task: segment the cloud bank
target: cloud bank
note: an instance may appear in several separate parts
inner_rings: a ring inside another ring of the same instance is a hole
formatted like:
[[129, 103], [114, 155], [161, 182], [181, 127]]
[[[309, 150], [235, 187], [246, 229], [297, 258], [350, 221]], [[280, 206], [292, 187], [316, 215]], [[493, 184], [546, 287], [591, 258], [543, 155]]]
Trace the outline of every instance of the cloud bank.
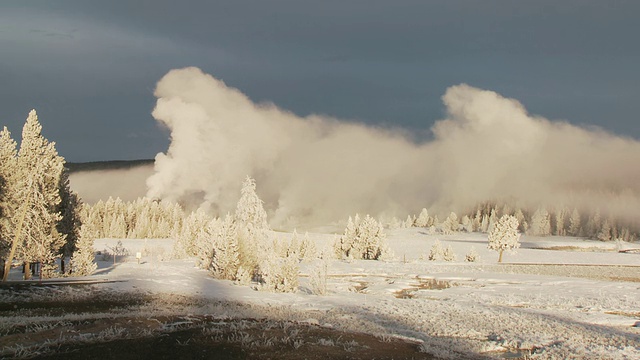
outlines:
[[269, 103], [254, 103], [244, 94], [196, 68], [171, 70], [158, 82], [155, 94], [158, 100], [152, 115], [171, 132], [171, 142], [167, 152], [158, 154], [155, 160], [154, 174], [147, 179], [148, 196], [178, 201], [193, 207], [203, 207], [219, 215], [234, 210], [243, 178], [248, 175], [256, 178], [260, 195], [275, 227], [286, 227], [325, 223], [342, 219], [353, 213], [407, 216], [425, 207], [437, 212], [466, 211], [482, 201], [507, 201], [525, 207], [564, 205], [585, 208], [597, 207], [627, 221], [634, 221], [640, 209], [640, 142], [610, 134], [598, 129], [587, 129], [530, 115], [518, 101], [463, 84], [449, 87], [442, 98], [447, 112], [446, 118], [435, 122], [432, 141], [415, 142], [401, 130], [382, 129], [318, 115], [300, 117]]

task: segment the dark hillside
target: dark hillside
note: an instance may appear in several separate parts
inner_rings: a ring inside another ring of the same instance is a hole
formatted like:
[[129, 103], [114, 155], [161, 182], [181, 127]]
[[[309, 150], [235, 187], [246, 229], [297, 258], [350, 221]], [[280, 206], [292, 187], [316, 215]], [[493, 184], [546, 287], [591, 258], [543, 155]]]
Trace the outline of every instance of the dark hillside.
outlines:
[[153, 165], [154, 161], [153, 159], [144, 159], [140, 160], [125, 160], [103, 161], [92, 162], [76, 163], [67, 163], [66, 166], [69, 169], [70, 173], [85, 171], [106, 170], [117, 170], [128, 169], [140, 166], [149, 165]]

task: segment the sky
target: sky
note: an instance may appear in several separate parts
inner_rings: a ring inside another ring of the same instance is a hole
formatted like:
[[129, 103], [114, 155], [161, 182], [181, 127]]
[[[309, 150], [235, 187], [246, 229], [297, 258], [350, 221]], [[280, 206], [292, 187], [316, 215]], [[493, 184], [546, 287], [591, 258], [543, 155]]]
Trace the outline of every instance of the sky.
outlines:
[[0, 4], [0, 124], [7, 126], [17, 140], [30, 108], [37, 109], [45, 137], [57, 143], [58, 152], [71, 162], [110, 160], [147, 159], [167, 150], [170, 134], [150, 116], [156, 102], [154, 91], [157, 82], [171, 69], [196, 66], [249, 96], [252, 101], [273, 103], [300, 116], [318, 114], [377, 126], [407, 129], [417, 140], [430, 138], [430, 126], [447, 115], [441, 98], [448, 87], [464, 83], [519, 100], [530, 113], [587, 127], [596, 126], [619, 135], [639, 139], [640, 87], [640, 21], [640, 1], [423, 1], [299, 1], [114, 1], [90, 2], [82, 0], [34, 1], [3, 0]]

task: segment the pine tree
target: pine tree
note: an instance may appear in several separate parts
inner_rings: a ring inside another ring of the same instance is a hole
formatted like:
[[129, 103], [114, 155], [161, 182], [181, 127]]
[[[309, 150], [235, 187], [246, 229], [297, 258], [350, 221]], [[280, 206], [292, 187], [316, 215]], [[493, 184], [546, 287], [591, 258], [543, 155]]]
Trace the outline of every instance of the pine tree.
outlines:
[[448, 235], [453, 234], [453, 233], [458, 231], [459, 224], [457, 215], [453, 212], [451, 212], [449, 216], [445, 219], [443, 223], [442, 222], [441, 230], [444, 235]]
[[16, 220], [24, 224], [19, 235], [14, 239], [20, 258], [26, 263], [25, 278], [30, 278], [29, 264], [34, 262], [38, 262], [43, 265], [41, 276], [48, 276], [55, 259], [65, 241], [65, 236], [57, 231], [57, 223], [63, 218], [58, 211], [60, 201], [59, 186], [65, 159], [61, 158], [55, 149], [55, 144], [46, 140], [41, 134], [42, 127], [38, 121], [36, 112], [32, 109], [23, 128], [21, 145], [18, 154], [18, 166], [20, 177], [18, 184], [18, 196], [22, 213]]
[[564, 236], [566, 235], [565, 224], [565, 220], [568, 213], [568, 212], [565, 207], [560, 207], [555, 214], [555, 234], [559, 236]]
[[72, 256], [76, 249], [76, 244], [78, 240], [80, 228], [82, 224], [80, 211], [83, 204], [77, 194], [70, 189], [69, 178], [66, 168], [63, 172], [59, 188], [60, 199], [61, 199], [58, 210], [62, 217], [56, 226], [59, 233], [65, 235], [65, 243], [61, 249], [59, 254], [61, 257], [61, 273], [64, 274], [70, 272], [65, 267], [65, 259]]
[[239, 248], [235, 222], [232, 216], [228, 214], [218, 227], [218, 231], [214, 238], [213, 244], [213, 252], [209, 269], [217, 278], [231, 280], [235, 280], [240, 266]]
[[434, 261], [443, 260], [444, 258], [444, 249], [441, 243], [438, 239], [436, 239], [430, 250], [428, 257], [429, 260]]
[[90, 228], [87, 225], [83, 224], [80, 228], [78, 235], [78, 239], [73, 253], [71, 257], [71, 268], [73, 276], [84, 276], [91, 275], [98, 265], [95, 262], [95, 251], [93, 247], [95, 239], [92, 235]]
[[415, 222], [415, 226], [418, 227], [428, 227], [430, 222], [430, 217], [426, 208], [423, 208], [420, 213]]
[[344, 234], [334, 243], [334, 250], [338, 258], [354, 259], [379, 260], [390, 255], [390, 251], [386, 244], [386, 235], [381, 223], [368, 215], [361, 221], [357, 213], [354, 219], [349, 218]]
[[457, 260], [456, 259], [456, 256], [454, 251], [451, 245], [449, 245], [444, 249], [443, 256], [443, 260], [448, 262]]
[[469, 251], [465, 256], [465, 261], [468, 262], [475, 262], [479, 259], [479, 255], [476, 250], [475, 247], [472, 246]]
[[590, 216], [586, 225], [587, 237], [592, 238], [597, 238], [599, 231], [600, 233], [601, 223], [601, 218], [600, 211], [601, 210], [597, 209], [592, 216]]
[[[13, 225], [11, 220], [13, 217], [18, 206], [15, 200], [16, 196], [16, 191], [17, 151], [17, 147], [16, 142], [12, 139], [9, 131], [5, 127], [0, 133], [0, 259], [5, 262], [10, 250], [14, 233]], [[4, 277], [5, 267], [3, 263], [0, 269], [0, 277]]]
[[605, 220], [603, 223], [601, 228], [599, 232], [598, 231], [597, 239], [601, 241], [608, 241], [612, 240], [612, 228], [609, 220]]
[[577, 208], [574, 208], [574, 209], [570, 218], [569, 230], [569, 234], [572, 236], [579, 236], [581, 224], [581, 218]]
[[518, 223], [516, 217], [508, 215], [503, 215], [493, 227], [488, 236], [488, 248], [499, 252], [499, 258], [498, 262], [502, 262], [502, 259], [504, 250], [509, 250], [517, 248], [520, 246], [519, 241], [520, 234], [518, 232]]
[[236, 207], [235, 218], [239, 240], [240, 257], [242, 266], [246, 269], [251, 269], [254, 273], [258, 270], [258, 266], [265, 257], [273, 256], [274, 249], [270, 248], [269, 235], [269, 228], [267, 220], [267, 215], [263, 206], [263, 202], [258, 196], [256, 192], [256, 185], [255, 180], [247, 176], [242, 186], [241, 195]]
[[309, 235], [307, 231], [304, 236], [303, 240], [300, 245], [299, 252], [299, 256], [301, 259], [305, 259], [307, 260], [315, 258], [317, 256], [317, 252], [315, 244], [309, 239]]
[[551, 234], [550, 215], [543, 206], [536, 211], [532, 217], [531, 221], [531, 225], [529, 229], [529, 234], [536, 236], [547, 236]]
[[256, 185], [255, 180], [248, 176], [247, 176], [242, 186], [241, 193], [241, 197], [237, 204], [235, 215], [235, 219], [238, 224], [243, 227], [254, 233], [269, 230], [266, 213], [263, 206], [263, 203], [256, 193]]
[[464, 230], [469, 233], [474, 232], [474, 222], [470, 219], [468, 215], [464, 215], [461, 221], [461, 223], [463, 227]]

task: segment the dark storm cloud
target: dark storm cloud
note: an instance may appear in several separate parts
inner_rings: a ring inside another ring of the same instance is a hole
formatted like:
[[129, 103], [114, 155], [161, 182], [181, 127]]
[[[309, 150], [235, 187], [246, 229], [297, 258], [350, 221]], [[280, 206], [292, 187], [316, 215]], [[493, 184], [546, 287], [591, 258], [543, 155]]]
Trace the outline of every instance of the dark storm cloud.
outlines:
[[622, 134], [640, 138], [636, 120], [640, 105], [635, 99], [640, 91], [640, 72], [636, 71], [640, 53], [635, 37], [640, 31], [634, 17], [640, 12], [640, 3], [632, 1], [429, 1], [224, 1], [159, 1], [128, 2], [46, 1], [35, 2], [3, 1], [0, 5], [0, 116], [15, 134], [32, 106], [38, 110], [48, 137], [57, 141], [60, 152], [70, 160], [88, 160], [151, 157], [167, 147], [166, 133], [157, 128], [150, 115], [154, 100], [151, 92], [155, 84], [169, 69], [195, 65], [247, 93], [254, 101], [271, 101], [300, 115], [319, 113], [384, 125], [406, 127], [424, 136], [433, 122], [443, 116], [440, 97], [447, 87], [463, 82], [497, 91], [521, 101], [530, 111], [553, 119], [562, 118], [578, 124], [592, 124]]

